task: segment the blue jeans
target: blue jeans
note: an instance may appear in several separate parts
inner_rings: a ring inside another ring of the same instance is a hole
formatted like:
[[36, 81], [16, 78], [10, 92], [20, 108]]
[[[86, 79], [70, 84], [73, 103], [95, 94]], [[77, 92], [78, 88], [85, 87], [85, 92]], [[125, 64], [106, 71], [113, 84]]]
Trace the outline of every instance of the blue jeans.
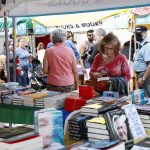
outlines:
[[20, 85], [26, 87], [28, 84], [28, 68], [22, 68], [23, 74], [24, 75], [17, 76], [17, 83], [18, 81]]

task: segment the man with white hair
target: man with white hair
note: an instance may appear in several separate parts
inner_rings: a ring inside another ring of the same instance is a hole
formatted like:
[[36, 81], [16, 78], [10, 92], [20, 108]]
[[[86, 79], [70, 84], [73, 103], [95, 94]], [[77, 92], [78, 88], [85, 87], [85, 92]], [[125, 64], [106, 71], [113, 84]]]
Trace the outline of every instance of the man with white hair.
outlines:
[[95, 43], [93, 47], [93, 50], [91, 54], [89, 60], [90, 58], [91, 65], [93, 62], [95, 57], [100, 51], [100, 42], [106, 34], [106, 33], [105, 29], [101, 28], [98, 28], [98, 29], [94, 31], [94, 38], [96, 42]]

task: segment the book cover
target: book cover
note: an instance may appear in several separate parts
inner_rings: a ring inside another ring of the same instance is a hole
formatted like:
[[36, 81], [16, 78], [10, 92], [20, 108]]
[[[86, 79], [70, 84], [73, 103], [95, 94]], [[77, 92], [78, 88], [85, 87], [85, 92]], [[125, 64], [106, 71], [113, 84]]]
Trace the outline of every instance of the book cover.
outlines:
[[125, 113], [128, 119], [129, 123], [130, 129], [133, 129], [131, 130], [133, 137], [134, 141], [135, 140], [146, 137], [147, 136], [144, 128], [140, 118], [136, 109], [135, 105], [131, 104], [127, 104], [129, 105], [126, 105], [122, 107], [125, 111]]
[[128, 120], [123, 109], [115, 109], [117, 110], [110, 111], [106, 113], [105, 117], [107, 121], [107, 125], [111, 139], [120, 139], [118, 140], [124, 141], [128, 143], [128, 142], [132, 141], [132, 136], [128, 121]]
[[95, 113], [99, 113], [99, 111], [103, 106], [103, 105], [99, 103], [96, 103], [92, 104], [88, 104], [84, 106], [81, 108], [81, 112], [88, 112]]
[[35, 131], [40, 135], [43, 137], [43, 148], [47, 148], [52, 149], [54, 148], [57, 149], [61, 148], [64, 142], [63, 124], [63, 119], [62, 112], [58, 110], [50, 109], [42, 109], [38, 111], [35, 111]]
[[81, 114], [78, 114], [72, 117], [72, 118], [67, 121], [72, 124], [76, 124], [80, 125], [83, 124], [84, 125], [86, 121], [87, 120], [93, 117], [90, 116]]
[[106, 122], [104, 118], [105, 117], [95, 117], [91, 119], [86, 121], [86, 126], [89, 127], [95, 128], [106, 129], [107, 127], [106, 126]]
[[99, 77], [101, 78], [97, 78], [97, 82], [102, 81], [110, 81], [110, 77]]
[[[98, 140], [94, 142], [90, 142], [90, 147], [92, 147], [98, 149], [103, 149], [110, 148], [120, 143], [120, 141], [118, 140], [110, 140], [104, 139], [106, 140]], [[124, 149], [119, 149], [122, 150]]]
[[13, 137], [19, 135], [29, 132], [33, 131], [33, 129], [28, 127], [23, 126], [19, 126], [19, 127], [5, 128], [1, 128], [0, 131], [0, 138], [3, 138], [4, 139]]

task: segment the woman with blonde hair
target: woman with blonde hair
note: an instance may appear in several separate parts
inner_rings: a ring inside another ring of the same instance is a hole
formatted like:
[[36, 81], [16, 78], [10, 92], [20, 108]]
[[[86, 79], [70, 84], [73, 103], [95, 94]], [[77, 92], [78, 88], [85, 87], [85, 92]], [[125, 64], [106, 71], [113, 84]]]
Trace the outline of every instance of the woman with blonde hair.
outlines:
[[44, 43], [40, 42], [37, 47], [37, 57], [40, 62], [41, 62], [41, 63], [43, 67], [43, 60], [45, 52], [45, 47]]

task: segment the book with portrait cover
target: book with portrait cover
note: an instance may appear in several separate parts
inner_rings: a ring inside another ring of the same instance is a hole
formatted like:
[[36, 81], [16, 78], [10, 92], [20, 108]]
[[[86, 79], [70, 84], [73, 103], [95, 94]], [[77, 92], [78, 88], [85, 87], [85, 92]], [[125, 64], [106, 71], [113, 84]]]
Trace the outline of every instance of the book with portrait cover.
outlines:
[[34, 119], [35, 131], [37, 133], [43, 137], [43, 148], [48, 148], [53, 150], [54, 149], [58, 149], [62, 147], [63, 147], [64, 141], [63, 121], [62, 111], [53, 109], [42, 109], [38, 111], [35, 111], [34, 115]]
[[110, 138], [113, 139], [117, 140], [118, 139], [125, 142], [126, 148], [131, 148], [133, 145], [133, 138], [129, 124], [128, 119], [126, 116], [125, 111], [122, 109], [118, 109], [110, 111], [109, 111], [104, 115], [106, 119], [108, 130], [109, 130]]

